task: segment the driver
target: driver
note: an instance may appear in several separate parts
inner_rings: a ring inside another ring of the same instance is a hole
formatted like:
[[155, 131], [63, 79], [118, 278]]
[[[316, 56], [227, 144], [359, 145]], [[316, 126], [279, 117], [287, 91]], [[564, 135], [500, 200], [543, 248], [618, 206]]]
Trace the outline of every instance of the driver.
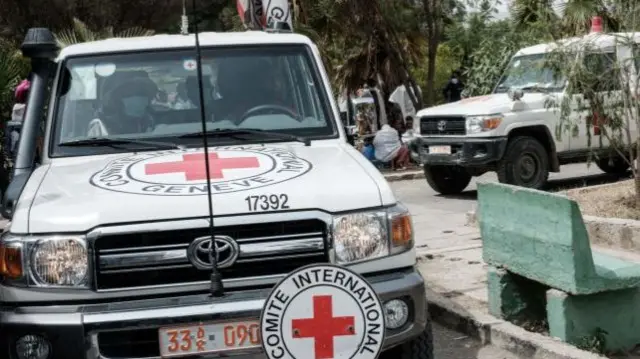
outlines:
[[102, 108], [99, 112], [99, 118], [92, 120], [89, 124], [88, 136], [93, 137], [98, 137], [116, 134], [136, 134], [150, 132], [153, 128], [153, 119], [149, 112], [151, 103], [157, 93], [158, 89], [154, 82], [147, 78], [136, 78], [122, 83], [118, 85], [106, 96], [106, 100]]
[[270, 62], [264, 59], [250, 58], [232, 58], [220, 63], [218, 71], [217, 83], [224, 107], [221, 114], [223, 118], [239, 123], [246, 112], [260, 105], [275, 105], [280, 104], [275, 95], [276, 84], [273, 72], [274, 70]]

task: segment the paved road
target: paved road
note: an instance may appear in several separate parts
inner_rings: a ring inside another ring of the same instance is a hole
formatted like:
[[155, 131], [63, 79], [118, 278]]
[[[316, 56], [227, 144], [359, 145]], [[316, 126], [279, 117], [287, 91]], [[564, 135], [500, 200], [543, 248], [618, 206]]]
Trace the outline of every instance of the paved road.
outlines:
[[[456, 196], [442, 196], [433, 191], [424, 180], [392, 182], [392, 187], [398, 199], [407, 205], [413, 214], [416, 233], [416, 244], [418, 251], [435, 250], [454, 247], [458, 245], [469, 245], [469, 239], [479, 238], [477, 230], [469, 227], [465, 227], [467, 212], [474, 208], [477, 199], [476, 184], [477, 180], [486, 181], [498, 181], [494, 174], [486, 174], [471, 183], [465, 192]], [[464, 335], [435, 324], [434, 329], [435, 359], [518, 359], [513, 354], [503, 352], [491, 347], [480, 348], [479, 343]], [[563, 166], [561, 174], [552, 174], [549, 189], [553, 191], [616, 181], [617, 178], [604, 174], [594, 166], [588, 167], [584, 164]]]
[[[477, 232], [473, 228], [465, 227], [467, 212], [474, 208], [477, 198], [476, 181], [497, 181], [496, 176], [492, 173], [474, 179], [463, 194], [452, 196], [443, 196], [438, 194], [430, 188], [424, 179], [419, 180], [391, 182], [391, 185], [398, 199], [408, 206], [414, 217], [414, 223], [416, 227], [416, 243], [418, 250], [433, 249], [455, 246], [455, 243], [463, 238], [468, 241], [469, 236], [477, 236]], [[562, 166], [562, 173], [550, 175], [549, 190], [556, 191], [585, 186], [613, 182], [619, 178], [605, 174], [594, 165], [589, 168], [584, 164]]]

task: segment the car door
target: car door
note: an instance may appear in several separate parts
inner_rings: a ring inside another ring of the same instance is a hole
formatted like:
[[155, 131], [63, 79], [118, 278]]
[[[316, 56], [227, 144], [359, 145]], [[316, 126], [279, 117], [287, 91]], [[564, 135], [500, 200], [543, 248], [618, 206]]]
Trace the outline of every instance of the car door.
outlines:
[[[596, 74], [601, 77], [615, 79], [611, 81], [597, 81], [597, 75], [590, 78], [589, 84], [584, 83], [580, 86], [587, 86], [604, 97], [604, 108], [614, 105], [621, 94], [621, 86], [623, 82], [619, 69], [619, 57], [615, 47], [611, 47], [597, 51], [583, 53], [582, 60], [586, 71], [591, 74]], [[610, 142], [602, 134], [601, 128], [596, 124], [600, 121], [607, 121], [602, 114], [596, 113], [592, 110], [582, 94], [574, 94], [572, 104], [571, 123], [573, 127], [566, 135], [571, 136], [570, 143], [570, 151], [584, 151], [590, 148], [594, 149], [602, 147], [607, 148]], [[595, 126], [586, 126], [589, 119]]]

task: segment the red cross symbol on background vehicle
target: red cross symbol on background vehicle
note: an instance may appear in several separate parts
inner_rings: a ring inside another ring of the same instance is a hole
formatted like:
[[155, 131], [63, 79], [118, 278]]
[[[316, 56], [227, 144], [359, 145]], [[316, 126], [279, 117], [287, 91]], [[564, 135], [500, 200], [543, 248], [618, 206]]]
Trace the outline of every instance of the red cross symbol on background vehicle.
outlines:
[[305, 319], [293, 319], [292, 324], [293, 338], [314, 338], [314, 345], [315, 359], [330, 359], [334, 357], [334, 337], [338, 336], [355, 335], [354, 316], [333, 317], [332, 295], [326, 295], [322, 296], [313, 296], [313, 318]]
[[[184, 173], [186, 181], [198, 181], [206, 179], [206, 169], [204, 153], [199, 153], [195, 154], [183, 154], [183, 161], [145, 164], [145, 174], [150, 175], [178, 173]], [[218, 154], [214, 152], [209, 154], [209, 174], [212, 179], [219, 179], [224, 178], [224, 170], [255, 168], [260, 166], [258, 159], [255, 157], [244, 157], [220, 158]]]
[[333, 265], [323, 264], [304, 267], [290, 274], [275, 287], [267, 299], [262, 313], [260, 325], [263, 349], [269, 359], [376, 359], [384, 343], [385, 328], [382, 305], [375, 292], [365, 279], [348, 269]]

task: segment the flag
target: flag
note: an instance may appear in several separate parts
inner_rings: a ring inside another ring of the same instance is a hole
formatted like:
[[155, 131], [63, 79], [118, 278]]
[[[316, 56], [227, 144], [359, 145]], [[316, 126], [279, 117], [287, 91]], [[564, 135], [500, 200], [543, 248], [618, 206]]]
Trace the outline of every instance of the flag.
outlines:
[[263, 8], [263, 0], [237, 0], [237, 10], [244, 26], [249, 29], [254, 30], [262, 29], [266, 23], [265, 20]]
[[275, 22], [283, 22], [287, 23], [290, 29], [293, 29], [292, 22], [291, 10], [289, 4], [289, 0], [263, 0], [264, 7], [265, 11], [265, 22], [268, 26]]
[[291, 13], [288, 0], [237, 0], [237, 10], [244, 26], [249, 29], [254, 30], [263, 29], [275, 22], [286, 22], [292, 30], [292, 22]]

